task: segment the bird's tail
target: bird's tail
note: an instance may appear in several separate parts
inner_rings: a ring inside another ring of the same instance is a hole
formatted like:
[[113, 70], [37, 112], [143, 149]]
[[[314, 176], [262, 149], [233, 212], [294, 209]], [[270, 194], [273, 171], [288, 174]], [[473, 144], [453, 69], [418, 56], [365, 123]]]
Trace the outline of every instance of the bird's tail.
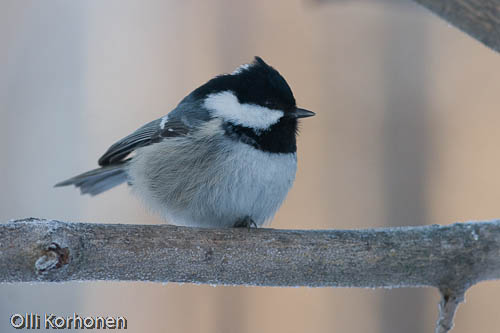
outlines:
[[110, 165], [89, 171], [76, 176], [56, 184], [53, 186], [58, 187], [72, 185], [80, 189], [81, 194], [89, 194], [94, 196], [108, 190], [125, 182], [128, 180], [127, 173], [127, 161], [122, 162], [124, 163]]

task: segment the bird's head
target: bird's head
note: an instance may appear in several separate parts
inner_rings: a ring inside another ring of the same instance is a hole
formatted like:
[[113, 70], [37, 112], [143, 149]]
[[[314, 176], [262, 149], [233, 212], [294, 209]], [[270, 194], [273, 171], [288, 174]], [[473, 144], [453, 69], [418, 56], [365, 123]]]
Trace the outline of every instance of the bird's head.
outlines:
[[192, 92], [197, 99], [203, 100], [203, 105], [209, 112], [212, 118], [221, 118], [230, 134], [237, 137], [243, 135], [250, 138], [261, 149], [273, 152], [294, 152], [296, 148], [295, 143], [295, 136], [297, 129], [297, 119], [313, 116], [313, 112], [297, 107], [293, 94], [287, 82], [277, 70], [267, 64], [258, 56], [252, 63], [242, 65], [230, 74], [226, 74], [216, 77]]

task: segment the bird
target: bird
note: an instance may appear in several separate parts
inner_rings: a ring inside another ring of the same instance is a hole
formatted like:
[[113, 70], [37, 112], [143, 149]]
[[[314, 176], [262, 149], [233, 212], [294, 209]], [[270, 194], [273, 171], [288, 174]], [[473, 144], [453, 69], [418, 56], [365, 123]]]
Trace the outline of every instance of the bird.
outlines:
[[257, 55], [251, 63], [240, 65], [233, 72], [216, 76], [187, 95], [174, 109], [164, 116], [148, 123], [112, 145], [98, 160], [99, 168], [81, 174], [56, 184], [55, 187], [73, 185], [80, 189], [81, 194], [97, 195], [126, 182], [132, 190], [146, 205], [169, 223], [176, 225], [205, 228], [261, 227], [271, 220], [285, 199], [295, 179], [297, 167], [296, 141], [299, 119], [315, 115], [315, 113], [298, 107], [291, 89], [283, 76]]

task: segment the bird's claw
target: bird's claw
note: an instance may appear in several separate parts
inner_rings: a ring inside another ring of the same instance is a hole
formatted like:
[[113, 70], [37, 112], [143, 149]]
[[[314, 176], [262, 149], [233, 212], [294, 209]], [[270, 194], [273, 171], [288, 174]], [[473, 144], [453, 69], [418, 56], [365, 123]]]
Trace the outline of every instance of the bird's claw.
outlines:
[[248, 216], [244, 217], [244, 218], [237, 220], [233, 226], [235, 228], [249, 228], [247, 229], [253, 228], [257, 228], [257, 224]]

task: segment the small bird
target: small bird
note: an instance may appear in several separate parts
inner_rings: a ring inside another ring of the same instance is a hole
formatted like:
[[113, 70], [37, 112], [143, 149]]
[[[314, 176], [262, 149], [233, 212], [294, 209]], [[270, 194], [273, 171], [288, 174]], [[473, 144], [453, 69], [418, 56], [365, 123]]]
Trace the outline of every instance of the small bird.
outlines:
[[172, 224], [185, 226], [226, 228], [233, 227], [259, 227], [272, 218], [284, 200], [294, 181], [297, 167], [296, 142], [298, 119], [315, 115], [315, 113], [298, 107], [290, 87], [277, 70], [267, 64], [258, 56], [252, 63], [239, 66], [234, 72], [215, 77], [186, 96], [170, 113], [143, 126], [111, 146], [98, 161], [100, 167], [56, 184], [55, 187], [73, 185], [79, 188], [82, 194], [97, 195], [123, 183], [128, 183], [133, 191], [151, 208]]

